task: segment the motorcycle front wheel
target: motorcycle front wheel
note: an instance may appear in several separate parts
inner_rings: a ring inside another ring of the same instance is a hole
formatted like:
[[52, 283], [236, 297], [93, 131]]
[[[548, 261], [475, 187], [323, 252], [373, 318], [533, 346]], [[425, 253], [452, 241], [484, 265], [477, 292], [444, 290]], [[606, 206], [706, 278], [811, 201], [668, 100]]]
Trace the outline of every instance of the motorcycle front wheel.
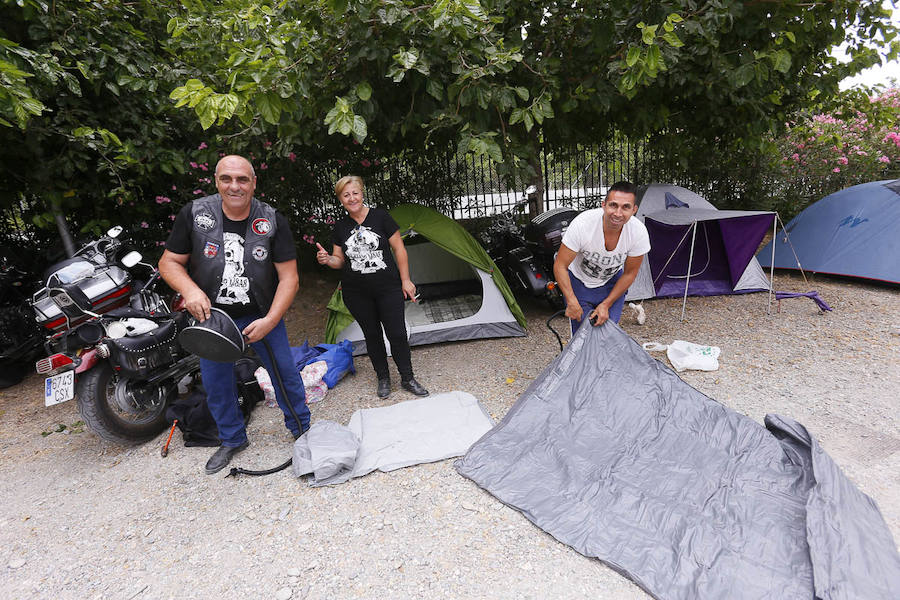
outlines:
[[77, 403], [80, 415], [88, 427], [105, 440], [124, 445], [134, 445], [150, 440], [167, 427], [165, 412], [168, 405], [177, 395], [177, 386], [175, 382], [165, 382], [161, 385], [150, 385], [143, 381], [116, 374], [109, 363], [102, 362], [80, 376], [77, 385]]

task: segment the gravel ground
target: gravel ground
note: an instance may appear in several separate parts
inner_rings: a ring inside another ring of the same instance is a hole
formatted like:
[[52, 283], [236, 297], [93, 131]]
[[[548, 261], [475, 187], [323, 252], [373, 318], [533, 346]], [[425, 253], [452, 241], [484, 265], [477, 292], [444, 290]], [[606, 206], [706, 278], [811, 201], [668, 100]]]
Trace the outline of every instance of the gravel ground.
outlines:
[[[159, 456], [165, 435], [137, 448], [114, 447], [79, 426], [75, 403], [43, 407], [41, 378], [33, 375], [17, 386], [0, 392], [0, 596], [7, 598], [149, 599], [172, 598], [571, 598], [616, 599], [648, 598], [639, 588], [598, 561], [576, 554], [455, 472], [451, 460], [369, 475], [335, 487], [312, 489], [286, 471], [263, 478], [206, 476], [202, 468], [213, 449], [184, 447], [177, 432], [167, 458]], [[900, 291], [869, 285], [822, 279], [806, 284], [798, 276], [776, 275], [776, 290], [806, 291], [814, 287], [836, 309], [821, 316], [812, 301], [802, 298], [782, 301], [780, 312], [766, 313], [766, 294], [689, 299], [685, 323], [680, 322], [681, 303], [678, 299], [646, 301], [647, 323], [640, 327], [627, 309], [621, 326], [639, 342], [680, 339], [721, 346], [720, 369], [711, 373], [685, 372], [681, 376], [697, 389], [761, 423], [766, 412], [781, 413], [803, 423], [858, 486], [878, 503], [896, 541], [900, 538], [900, 414], [897, 409], [900, 384]], [[530, 334], [523, 338], [461, 342], [413, 349], [418, 378], [433, 392], [463, 390], [474, 394], [497, 421], [558, 351], [557, 342], [543, 324], [551, 312], [541, 305], [525, 302]], [[347, 423], [354, 410], [413, 398], [397, 388], [386, 403], [374, 397], [375, 378], [367, 358], [360, 359], [356, 376], [346, 378], [323, 402], [312, 405], [313, 418]], [[291, 440], [276, 409], [259, 406], [250, 427], [251, 447], [234, 461], [245, 468], [268, 468], [288, 458]], [[322, 341], [325, 302], [333, 286], [311, 275], [304, 282], [312, 289], [287, 314], [292, 343]]]

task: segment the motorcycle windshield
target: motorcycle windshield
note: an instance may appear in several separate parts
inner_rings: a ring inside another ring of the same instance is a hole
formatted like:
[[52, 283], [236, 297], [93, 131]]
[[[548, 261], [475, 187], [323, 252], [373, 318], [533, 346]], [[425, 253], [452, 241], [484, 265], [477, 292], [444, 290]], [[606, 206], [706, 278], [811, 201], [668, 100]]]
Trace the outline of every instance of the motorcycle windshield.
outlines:
[[54, 280], [62, 284], [72, 283], [94, 275], [95, 271], [95, 267], [92, 263], [85, 261], [78, 261], [69, 264], [55, 272], [49, 277], [52, 283]]

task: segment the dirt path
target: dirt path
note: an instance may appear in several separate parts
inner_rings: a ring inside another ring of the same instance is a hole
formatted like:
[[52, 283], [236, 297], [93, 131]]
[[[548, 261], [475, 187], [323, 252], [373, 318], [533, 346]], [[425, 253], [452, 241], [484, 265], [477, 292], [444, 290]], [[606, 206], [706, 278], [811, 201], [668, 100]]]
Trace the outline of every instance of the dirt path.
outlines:
[[[132, 449], [111, 446], [80, 426], [74, 402], [46, 408], [42, 404], [42, 380], [34, 375], [15, 387], [0, 392], [0, 596], [7, 598], [355, 598], [648, 598], [640, 589], [610, 569], [565, 547], [456, 473], [451, 460], [367, 476], [333, 488], [310, 488], [286, 472], [258, 479], [205, 476], [201, 470], [212, 449], [184, 447], [177, 432], [167, 459], [159, 454], [164, 437]], [[853, 283], [820, 280], [813, 285], [836, 310], [821, 316], [809, 299], [783, 300], [780, 313], [765, 314], [766, 295], [688, 299], [687, 323], [679, 323], [680, 300], [646, 301], [647, 323], [638, 327], [626, 310], [622, 325], [638, 342], [680, 339], [721, 346], [720, 370], [711, 373], [685, 372], [683, 378], [699, 390], [757, 421], [771, 412], [793, 417], [806, 426], [859, 488], [877, 501], [896, 541], [900, 538], [900, 291]], [[524, 389], [558, 352], [556, 341], [543, 324], [551, 311], [525, 303], [530, 335], [523, 338], [460, 342], [413, 349], [418, 378], [434, 392], [460, 389], [474, 394], [497, 420], [503, 416]], [[386, 403], [374, 398], [375, 378], [366, 358], [360, 359], [357, 374], [344, 380], [323, 402], [312, 405], [313, 417], [346, 423], [355, 410], [412, 398], [396, 390]], [[242, 467], [270, 467], [287, 459], [291, 441], [276, 409], [259, 407], [250, 428], [251, 447], [235, 461]], [[292, 344], [322, 341], [325, 303], [332, 285], [312, 279], [288, 316]], [[779, 276], [775, 288], [807, 291], [798, 278]]]

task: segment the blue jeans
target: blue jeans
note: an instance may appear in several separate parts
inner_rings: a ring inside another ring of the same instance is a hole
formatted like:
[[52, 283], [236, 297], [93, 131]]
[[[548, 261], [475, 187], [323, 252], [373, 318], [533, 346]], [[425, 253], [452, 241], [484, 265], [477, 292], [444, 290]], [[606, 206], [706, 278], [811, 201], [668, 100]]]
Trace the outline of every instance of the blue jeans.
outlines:
[[[292, 434], [297, 434], [309, 426], [310, 412], [305, 402], [305, 391], [297, 368], [293, 360], [284, 322], [283, 319], [264, 339], [270, 346], [289, 398], [284, 398], [268, 352], [262, 340], [251, 344], [269, 373], [273, 383], [278, 404], [284, 414], [285, 425]], [[218, 428], [220, 438], [223, 446], [236, 447], [247, 441], [245, 425], [237, 396], [237, 387], [233, 364], [200, 359], [200, 364], [203, 386], [207, 393], [207, 403]], [[236, 325], [242, 330], [259, 316], [252, 315], [234, 319]], [[301, 422], [297, 423], [287, 406], [289, 400]]]
[[[588, 288], [574, 275], [569, 271], [571, 286], [583, 310], [582, 319], [577, 321], [570, 319], [571, 329], [573, 335], [584, 320], [597, 305], [607, 298], [624, 271], [620, 270], [605, 285], [595, 288]], [[617, 323], [620, 321], [624, 306], [625, 294], [622, 294], [609, 309], [609, 319]]]

